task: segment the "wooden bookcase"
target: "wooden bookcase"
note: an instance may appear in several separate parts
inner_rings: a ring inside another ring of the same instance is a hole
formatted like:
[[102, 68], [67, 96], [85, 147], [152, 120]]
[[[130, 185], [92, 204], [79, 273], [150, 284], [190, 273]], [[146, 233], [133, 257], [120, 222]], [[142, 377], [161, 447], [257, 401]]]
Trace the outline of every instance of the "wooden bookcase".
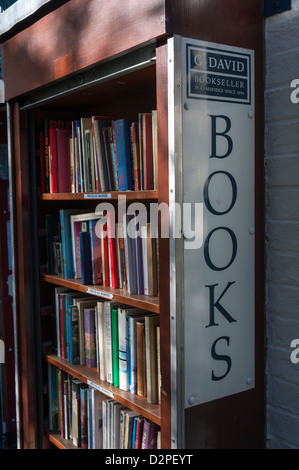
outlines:
[[[113, 389], [115, 399], [160, 425], [162, 448], [261, 448], [264, 444], [263, 283], [263, 31], [262, 2], [255, 0], [244, 2], [236, 0], [185, 1], [175, 0], [131, 0], [125, 3], [115, 0], [108, 2], [71, 0], [19, 31], [8, 33], [2, 39], [3, 74], [5, 88], [12, 160], [15, 263], [15, 300], [18, 322], [21, 427], [21, 439], [23, 448], [40, 448], [50, 442], [59, 448], [68, 448], [58, 436], [52, 435], [45, 439], [43, 434], [44, 382], [43, 370], [48, 362], [84, 381], [91, 380], [108, 389], [108, 384], [102, 384], [96, 372], [84, 366], [74, 366], [52, 353], [42, 353], [42, 345], [49, 329], [41, 312], [42, 305], [47, 305], [49, 291], [55, 286], [64, 286], [85, 293], [87, 288], [75, 280], [44, 273], [40, 268], [44, 261], [44, 253], [41, 247], [41, 232], [43, 216], [48, 212], [73, 207], [94, 210], [100, 199], [85, 199], [83, 194], [41, 194], [37, 178], [35, 152], [37, 123], [47, 116], [119, 115], [123, 117], [135, 115], [141, 111], [158, 110], [158, 190], [126, 192], [128, 203], [135, 201], [169, 203], [169, 159], [168, 136], [169, 108], [168, 83], [168, 39], [176, 35], [255, 50], [255, 107], [256, 111], [255, 138], [256, 253], [255, 290], [256, 384], [255, 389], [180, 411], [181, 418], [174, 417], [172, 413], [171, 340], [170, 255], [168, 238], [159, 238], [159, 298], [131, 295], [123, 291], [106, 288], [116, 301], [160, 314], [161, 340], [161, 367], [162, 381], [160, 405], [150, 405], [132, 394]], [[178, 438], [172, 432], [173, 420], [177, 420]], [[119, 193], [112, 193], [109, 202], [116, 204]]]

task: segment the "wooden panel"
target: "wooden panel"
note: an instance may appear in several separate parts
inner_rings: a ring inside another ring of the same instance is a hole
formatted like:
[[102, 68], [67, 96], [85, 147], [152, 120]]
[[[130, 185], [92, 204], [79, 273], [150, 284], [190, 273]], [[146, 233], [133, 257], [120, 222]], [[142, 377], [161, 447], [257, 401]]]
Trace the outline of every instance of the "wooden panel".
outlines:
[[17, 311], [19, 335], [19, 341], [18, 348], [20, 352], [20, 369], [23, 448], [27, 449], [35, 448], [37, 438], [36, 434], [35, 395], [34, 346], [34, 336], [32, 317], [32, 300], [30, 295], [31, 289], [31, 274], [30, 243], [30, 223], [28, 157], [27, 146], [25, 142], [27, 126], [24, 113], [20, 113], [17, 104], [13, 109], [14, 131], [14, 157], [15, 177], [15, 193], [14, 197], [16, 206], [15, 213], [16, 247], [15, 259], [16, 259], [17, 284], [16, 288], [17, 294]]
[[[161, 393], [161, 444], [162, 448], [171, 448], [171, 392], [170, 369], [170, 298], [169, 283], [170, 279], [169, 268], [169, 238], [159, 238], [159, 281], [160, 303], [160, 333], [161, 355], [160, 353], [162, 382]], [[168, 92], [167, 77], [168, 57], [167, 44], [157, 48], [157, 61], [157, 96], [158, 132], [158, 203], [165, 203], [169, 205], [168, 164]], [[170, 221], [164, 219], [163, 222], [167, 227]]]
[[255, 139], [255, 174], [256, 222], [255, 229], [256, 262], [255, 283], [256, 307], [255, 311], [256, 339], [256, 389], [192, 408], [186, 411], [186, 448], [264, 448], [264, 290], [264, 232], [263, 209], [264, 202], [263, 181], [263, 138], [264, 119], [263, 110], [263, 26], [262, 3], [258, 0], [252, 0], [244, 2], [237, 0], [197, 0], [187, 0], [183, 2], [173, 0], [167, 4], [168, 8], [167, 12], [172, 20], [172, 27], [179, 33], [185, 36], [213, 42], [252, 49], [255, 53]]
[[122, 5], [118, 0], [90, 0], [86, 3], [79, 0], [71, 0], [7, 41], [2, 46], [2, 72], [5, 85], [6, 100], [27, 92], [68, 74], [90, 66], [111, 56], [136, 47], [136, 45], [152, 41], [165, 33], [165, 27], [164, 0], [131, 0]]

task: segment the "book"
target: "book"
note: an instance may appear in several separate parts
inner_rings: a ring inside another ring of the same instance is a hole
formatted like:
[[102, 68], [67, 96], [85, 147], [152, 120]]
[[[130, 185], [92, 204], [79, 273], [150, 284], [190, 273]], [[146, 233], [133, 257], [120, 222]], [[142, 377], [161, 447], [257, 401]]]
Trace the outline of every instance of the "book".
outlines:
[[124, 214], [123, 217], [123, 225], [125, 248], [126, 271], [127, 277], [127, 289], [130, 294], [137, 294], [138, 291], [137, 286], [137, 281], [136, 258], [136, 253], [134, 237], [136, 233], [134, 221], [135, 219], [134, 215]]
[[162, 379], [161, 372], [160, 353], [160, 327], [158, 324], [156, 327], [156, 331], [157, 349], [157, 374], [158, 398], [158, 402], [160, 405], [161, 401], [161, 393]]
[[145, 316], [145, 336], [146, 358], [147, 384], [147, 398], [148, 402], [154, 404], [158, 403], [158, 376], [157, 353], [157, 345], [156, 328], [159, 323], [159, 315], [152, 314]]
[[111, 308], [111, 330], [112, 352], [112, 365], [113, 373], [112, 371], [113, 379], [113, 384], [115, 387], [119, 387], [119, 362], [118, 355], [119, 357], [118, 350], [119, 346], [118, 323], [118, 308], [115, 306]]
[[72, 381], [72, 436], [73, 444], [77, 447], [81, 447], [81, 419], [80, 398], [80, 390], [82, 385], [83, 387], [83, 382], [77, 379], [73, 378]]
[[96, 227], [98, 220], [89, 220], [89, 229], [91, 245], [91, 253], [92, 275], [92, 283], [95, 285], [101, 285], [103, 282], [103, 273], [102, 258], [101, 241], [97, 234]]
[[130, 392], [133, 394], [137, 394], [137, 332], [136, 325], [137, 321], [144, 322], [144, 318], [147, 312], [145, 312], [140, 315], [129, 315], [128, 320], [128, 339], [129, 361], [129, 369], [130, 367], [129, 374], [130, 374], [129, 379]]
[[89, 163], [87, 155], [85, 136], [85, 131], [88, 130], [92, 129], [92, 119], [89, 117], [81, 117], [80, 120], [80, 137], [81, 149], [80, 147], [82, 158], [83, 178], [84, 192], [89, 192], [90, 190], [90, 169], [88, 166]]
[[44, 149], [44, 132], [41, 130], [40, 129], [39, 136], [39, 156], [40, 176], [40, 180], [41, 194], [45, 193], [45, 168]]
[[54, 305], [55, 312], [56, 332], [56, 338], [57, 354], [60, 358], [61, 356], [61, 350], [60, 331], [60, 301], [59, 294], [62, 293], [67, 292], [70, 290], [64, 287], [55, 287], [54, 292], [54, 301], [55, 307]]
[[58, 184], [58, 193], [70, 193], [70, 165], [69, 144], [69, 140], [70, 130], [66, 128], [57, 128], [56, 131], [57, 153], [57, 162]]
[[97, 314], [97, 322], [98, 330], [97, 328], [98, 339], [97, 344], [98, 342], [99, 358], [98, 369], [100, 373], [100, 379], [106, 382], [106, 369], [105, 362], [106, 352], [105, 329], [105, 323], [104, 302], [102, 301], [98, 301], [96, 310]]
[[58, 404], [57, 381], [57, 370], [52, 364], [48, 363], [48, 376], [49, 398], [49, 429], [52, 431], [58, 431], [59, 424], [58, 423], [58, 415], [59, 409]]
[[158, 133], [157, 114], [157, 110], [152, 110], [152, 127], [153, 147], [153, 171], [154, 185], [154, 189], [157, 190], [158, 188]]
[[134, 240], [135, 250], [136, 269], [137, 287], [137, 294], [141, 295], [144, 294], [144, 286], [143, 265], [142, 244], [141, 231], [141, 227], [139, 221], [135, 226], [136, 232]]
[[69, 388], [68, 373], [63, 380], [63, 398], [64, 426], [64, 438], [69, 440], [70, 436], [70, 432], [69, 411], [69, 397], [68, 386]]
[[135, 315], [139, 315], [143, 311], [139, 308], [127, 307], [120, 307], [118, 310], [118, 339], [119, 361], [119, 387], [121, 390], [130, 391], [130, 379], [129, 346], [129, 329], [128, 320], [129, 316]]
[[143, 432], [144, 420], [145, 418], [141, 416], [137, 417], [136, 418], [136, 432], [135, 436], [134, 449], [141, 449]]
[[[73, 265], [74, 277], [79, 279], [82, 275], [81, 270], [80, 243], [80, 232], [84, 230], [85, 231], [90, 231], [90, 221], [99, 221], [103, 216], [103, 212], [86, 212], [82, 210], [70, 216], [71, 234], [71, 239], [73, 258]], [[92, 233], [93, 243], [97, 243], [98, 234], [97, 231], [97, 224], [92, 225], [95, 232]], [[93, 256], [96, 257], [96, 251], [98, 254], [98, 248], [93, 247]]]
[[71, 329], [71, 333], [69, 339], [69, 350], [70, 348], [69, 357], [69, 362], [74, 365], [80, 364], [80, 360], [79, 337], [79, 316], [78, 307], [75, 305], [71, 305], [69, 308], [69, 313]]
[[112, 327], [111, 320], [112, 322], [111, 314], [112, 308], [117, 308], [119, 304], [111, 301], [105, 301], [104, 304], [105, 328], [105, 360], [106, 380], [108, 383], [113, 384], [113, 371], [112, 348]]
[[91, 427], [92, 431], [92, 449], [103, 449], [103, 414], [102, 403], [105, 396], [100, 392], [91, 387], [90, 386], [91, 392], [91, 419], [92, 423]]
[[134, 185], [134, 189], [137, 191], [141, 189], [140, 178], [140, 169], [139, 148], [139, 140], [138, 123], [139, 122], [135, 121], [131, 124], [131, 141], [132, 155], [133, 163]]
[[115, 232], [115, 221], [111, 215], [111, 214], [108, 210], [106, 214], [107, 222], [108, 245], [109, 253], [110, 279], [110, 283], [111, 287], [115, 288], [119, 288], [118, 262], [117, 256], [117, 252]]
[[159, 428], [157, 424], [152, 422], [147, 419], [144, 420], [143, 433], [142, 440], [141, 449], [156, 449], [157, 447], [157, 435]]
[[50, 184], [50, 193], [57, 193], [58, 191], [58, 164], [57, 147], [57, 143], [56, 128], [50, 128], [49, 131], [49, 144], [50, 142], [49, 148], [50, 170], [50, 176], [49, 180]]
[[148, 258], [147, 251], [148, 247], [147, 242], [147, 226], [141, 226], [141, 236], [142, 248], [141, 246], [142, 252], [142, 257], [143, 277], [143, 283], [144, 293], [145, 295], [149, 295], [149, 291], [148, 272]]
[[74, 298], [74, 306], [77, 306], [78, 310], [79, 335], [79, 349], [80, 361], [80, 365], [85, 365], [85, 344], [84, 321], [84, 309], [87, 308], [95, 308], [97, 301], [94, 297], [85, 296], [85, 297], [78, 298]]
[[130, 121], [127, 119], [120, 119], [112, 121], [113, 129], [113, 133], [116, 157], [118, 169], [118, 183], [119, 191], [129, 190], [133, 190], [132, 160], [131, 154], [130, 141]]
[[61, 237], [62, 248], [63, 266], [63, 276], [66, 278], [70, 278], [74, 277], [74, 265], [72, 244], [71, 223], [71, 216], [76, 214], [80, 211], [76, 210], [69, 210], [61, 209], [59, 212], [60, 223]]
[[80, 428], [81, 442], [81, 446], [84, 450], [88, 448], [88, 387], [86, 386], [81, 386], [80, 391]]
[[48, 193], [50, 192], [50, 166], [49, 145], [49, 120], [47, 119], [45, 120], [44, 131], [44, 149], [43, 153], [44, 157], [44, 162], [45, 176], [44, 178], [45, 192]]
[[132, 449], [132, 442], [133, 428], [134, 418], [141, 415], [139, 413], [132, 410], [128, 410], [125, 412], [124, 431], [124, 449]]
[[103, 128], [109, 126], [111, 122], [109, 118], [102, 116], [93, 116], [92, 118], [94, 137], [95, 135], [95, 141], [96, 157], [99, 171], [100, 191], [104, 192], [110, 190], [110, 186], [109, 173], [106, 153], [105, 149], [105, 145], [103, 132]]
[[146, 397], [147, 393], [147, 386], [146, 382], [147, 378], [146, 373], [146, 359], [145, 336], [145, 324], [144, 320], [140, 320], [136, 322], [136, 337], [137, 359], [137, 395], [144, 397]]
[[147, 247], [146, 251], [147, 255], [148, 287], [148, 294], [152, 296], [158, 296], [158, 246], [157, 229], [154, 224], [147, 223]]
[[47, 264], [47, 270], [49, 274], [54, 274], [54, 254], [53, 243], [61, 241], [61, 233], [59, 215], [57, 214], [46, 214], [45, 217], [46, 239]]
[[81, 267], [81, 271], [82, 281], [81, 281], [83, 285], [91, 285], [92, 283], [92, 273], [91, 254], [90, 233], [88, 232], [81, 232], [79, 233], [80, 243], [80, 247]]
[[143, 170], [143, 190], [149, 190], [154, 189], [154, 172], [153, 149], [153, 140], [152, 117], [152, 113], [143, 113], [142, 118], [142, 148]]
[[86, 366], [91, 367], [96, 367], [96, 353], [95, 320], [95, 308], [85, 308], [83, 312], [84, 318], [84, 327], [85, 349], [85, 362]]

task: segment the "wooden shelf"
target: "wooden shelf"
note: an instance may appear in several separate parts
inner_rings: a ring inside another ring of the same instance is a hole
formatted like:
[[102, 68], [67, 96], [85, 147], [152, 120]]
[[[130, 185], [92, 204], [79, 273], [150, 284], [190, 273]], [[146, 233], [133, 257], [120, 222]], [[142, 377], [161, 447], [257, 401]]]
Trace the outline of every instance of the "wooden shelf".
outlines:
[[125, 196], [127, 200], [145, 200], [158, 199], [158, 190], [145, 190], [143, 191], [115, 191], [99, 193], [46, 193], [40, 194], [40, 199], [44, 201], [48, 201], [67, 200], [88, 200], [92, 199], [99, 200], [117, 200], [119, 196]]
[[146, 295], [129, 294], [125, 289], [116, 289], [102, 286], [86, 285], [81, 285], [81, 280], [72, 278], [67, 278], [57, 275], [44, 274], [41, 274], [41, 279], [47, 282], [65, 287], [92, 295], [94, 295], [111, 300], [135, 307], [141, 308], [150, 312], [159, 313], [159, 297], [155, 297]]
[[75, 450], [73, 449], [83, 450], [82, 448], [78, 447], [76, 447], [70, 439], [63, 439], [60, 434], [59, 432], [52, 432], [52, 431], [47, 433], [47, 436], [50, 442], [55, 445], [58, 449], [60, 449]]
[[49, 363], [63, 370], [74, 377], [88, 384], [89, 381], [96, 385], [104, 393], [111, 398], [113, 397], [114, 399], [131, 409], [141, 414], [146, 418], [154, 422], [159, 425], [161, 425], [160, 410], [160, 404], [149, 404], [146, 398], [122, 390], [99, 379], [99, 373], [96, 368], [88, 367], [84, 365], [72, 365], [66, 360], [50, 353], [44, 355], [44, 359]]

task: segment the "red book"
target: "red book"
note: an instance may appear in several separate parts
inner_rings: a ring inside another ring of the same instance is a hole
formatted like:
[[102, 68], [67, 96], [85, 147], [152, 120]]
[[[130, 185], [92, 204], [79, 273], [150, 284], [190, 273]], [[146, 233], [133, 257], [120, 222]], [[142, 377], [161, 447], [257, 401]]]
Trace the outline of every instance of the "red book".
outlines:
[[58, 165], [57, 163], [58, 175], [58, 193], [66, 193], [70, 192], [70, 167], [69, 142], [70, 130], [68, 129], [58, 128], [56, 129], [57, 147], [57, 159]]
[[58, 188], [57, 157], [57, 146], [56, 133], [56, 129], [52, 128], [50, 128], [50, 192], [52, 193], [56, 193], [58, 192]]
[[154, 182], [153, 159], [153, 147], [152, 124], [152, 113], [144, 113], [142, 117], [142, 138], [143, 160], [143, 171], [144, 185], [143, 190], [150, 190], [154, 189]]
[[41, 193], [45, 193], [45, 170], [44, 151], [44, 136], [43, 131], [40, 131], [40, 167], [41, 185]]
[[141, 449], [142, 440], [143, 432], [144, 419], [143, 417], [139, 417], [135, 419], [137, 419], [136, 428], [136, 434], [134, 446], [134, 449]]
[[[111, 215], [107, 210], [107, 229], [108, 239], [109, 259], [110, 263], [111, 281], [111, 287], [115, 288], [119, 288], [118, 264], [117, 259], [116, 243], [115, 232], [115, 221], [111, 219]], [[114, 226], [111, 226], [113, 222]]]

